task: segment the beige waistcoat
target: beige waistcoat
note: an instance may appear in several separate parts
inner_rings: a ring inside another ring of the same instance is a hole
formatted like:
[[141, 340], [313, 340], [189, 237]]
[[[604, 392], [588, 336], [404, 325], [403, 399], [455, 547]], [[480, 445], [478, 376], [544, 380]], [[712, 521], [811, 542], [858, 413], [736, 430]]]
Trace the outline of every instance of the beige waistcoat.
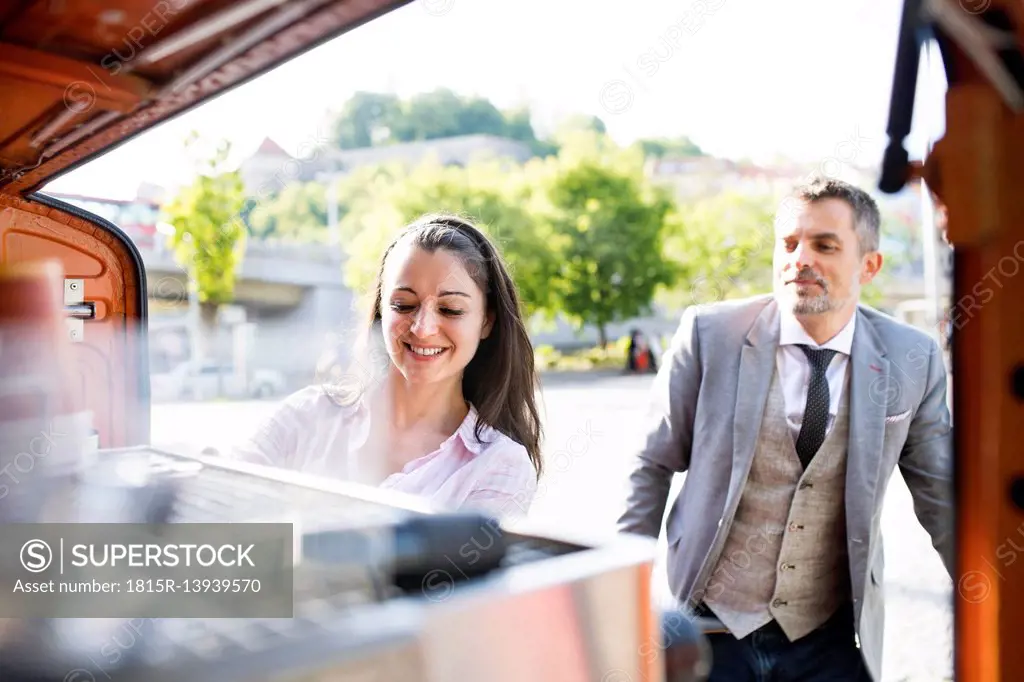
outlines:
[[845, 525], [844, 496], [848, 431], [848, 385], [844, 391], [834, 425], [805, 471], [796, 453], [793, 433], [787, 424], [782, 390], [776, 371], [772, 378], [764, 416], [749, 476], [728, 535], [717, 556], [705, 590], [705, 602], [735, 637], [742, 638], [775, 619], [791, 641], [800, 638], [823, 624], [850, 595]]

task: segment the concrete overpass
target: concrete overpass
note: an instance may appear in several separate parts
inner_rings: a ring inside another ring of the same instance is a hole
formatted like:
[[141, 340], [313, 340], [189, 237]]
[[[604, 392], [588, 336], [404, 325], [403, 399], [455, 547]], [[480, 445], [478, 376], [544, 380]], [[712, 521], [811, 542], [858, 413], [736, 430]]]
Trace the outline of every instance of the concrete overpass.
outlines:
[[[327, 348], [330, 336], [352, 328], [354, 294], [342, 281], [344, 261], [341, 248], [323, 245], [287, 244], [249, 240], [236, 279], [235, 302], [222, 310], [222, 325], [217, 342], [225, 360], [239, 351], [238, 330], [244, 330], [251, 366], [280, 370], [291, 379], [290, 383], [301, 383], [311, 378], [318, 358]], [[168, 333], [186, 334], [189, 327], [189, 300], [186, 274], [161, 239], [136, 241], [146, 267], [149, 299], [151, 340]]]
[[[239, 304], [256, 307], [292, 307], [300, 305], [307, 290], [326, 289], [334, 291], [347, 290], [342, 281], [343, 256], [340, 247], [330, 247], [325, 245], [277, 243], [250, 239], [247, 243], [245, 253], [237, 277], [236, 299]], [[183, 292], [186, 278], [184, 269], [176, 262], [171, 251], [158, 240], [151, 246], [137, 243], [146, 266], [151, 297], [172, 301]]]

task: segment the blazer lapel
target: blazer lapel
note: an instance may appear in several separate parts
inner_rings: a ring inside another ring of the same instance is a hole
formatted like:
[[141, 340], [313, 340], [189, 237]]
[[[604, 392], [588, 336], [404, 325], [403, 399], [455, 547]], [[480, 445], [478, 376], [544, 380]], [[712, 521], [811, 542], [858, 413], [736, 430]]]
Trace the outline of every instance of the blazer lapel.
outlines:
[[[899, 393], [897, 381], [891, 374], [884, 344], [869, 320], [858, 310], [857, 325], [852, 344], [850, 364], [850, 402], [846, 496], [849, 511], [872, 514], [883, 451], [887, 407]], [[850, 506], [869, 501], [873, 506], [867, 509], [850, 510]]]
[[734, 417], [733, 450], [733, 467], [730, 482], [729, 503], [733, 501], [743, 488], [753, 457], [773, 373], [779, 339], [779, 321], [777, 304], [771, 300], [761, 312], [746, 336], [741, 355]]

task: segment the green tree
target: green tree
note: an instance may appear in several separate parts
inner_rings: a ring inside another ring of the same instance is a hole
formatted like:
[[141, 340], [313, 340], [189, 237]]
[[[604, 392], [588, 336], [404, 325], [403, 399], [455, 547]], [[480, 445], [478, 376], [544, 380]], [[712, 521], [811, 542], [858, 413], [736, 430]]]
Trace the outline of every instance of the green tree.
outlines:
[[[395, 94], [359, 92], [347, 101], [332, 123], [332, 138], [338, 148], [356, 148], [475, 134], [486, 134], [509, 138], [526, 143], [537, 156], [548, 156], [557, 152], [557, 145], [538, 139], [533, 128], [529, 110], [524, 108], [501, 111], [488, 99], [477, 97], [464, 97], [447, 88], [439, 88], [432, 91], [416, 94], [406, 101], [400, 100]], [[590, 117], [592, 125], [603, 131], [603, 123], [595, 117]]]
[[284, 187], [279, 194], [257, 204], [249, 213], [248, 221], [252, 234], [265, 238], [271, 238], [294, 242], [324, 242], [327, 238], [327, 204], [325, 187], [319, 183], [291, 183]]
[[556, 137], [561, 137], [568, 133], [584, 131], [593, 132], [603, 136], [607, 132], [606, 127], [602, 119], [593, 115], [575, 114], [566, 117], [558, 124], [557, 129]]
[[467, 168], [441, 166], [435, 163], [427, 163], [408, 171], [395, 167], [369, 172], [347, 181], [341, 193], [349, 198], [348, 212], [341, 226], [346, 248], [345, 282], [357, 291], [368, 291], [378, 268], [380, 256], [387, 244], [405, 224], [424, 214], [444, 212], [463, 216], [476, 224], [495, 242], [508, 265], [522, 297], [524, 313], [528, 316], [551, 309], [549, 280], [556, 268], [555, 258], [548, 246], [550, 233], [545, 223], [534, 220], [527, 207], [531, 192], [520, 169], [497, 162], [479, 162]]
[[557, 144], [549, 140], [542, 140], [537, 137], [533, 127], [529, 108], [519, 108], [504, 111], [505, 125], [504, 136], [508, 138], [523, 142], [529, 145], [534, 156], [543, 158], [557, 155], [559, 149]]
[[772, 290], [772, 268], [776, 198], [770, 194], [754, 195], [727, 192], [676, 205], [669, 218], [665, 241], [665, 256], [676, 265], [679, 276], [675, 286], [661, 291], [658, 297], [660, 303], [673, 310]]
[[537, 140], [536, 134], [532, 124], [531, 114], [528, 108], [516, 108], [503, 112], [503, 116], [505, 120], [504, 136], [516, 140], [526, 142], [533, 142]]
[[401, 124], [396, 126], [394, 139], [401, 142], [435, 139], [470, 134], [481, 134], [504, 135], [506, 122], [501, 112], [488, 100], [481, 98], [463, 98], [447, 88], [440, 88], [433, 91], [414, 95], [402, 108]]
[[[168, 223], [174, 227], [174, 233], [168, 238], [176, 260], [187, 272], [191, 291], [198, 301], [200, 326], [194, 339], [194, 351], [200, 360], [208, 355], [214, 335], [219, 306], [233, 300], [236, 277], [244, 252], [246, 229], [241, 217], [245, 202], [243, 181], [238, 171], [226, 171], [224, 167], [231, 145], [224, 141], [205, 162], [193, 182], [180, 190], [163, 209]], [[186, 142], [187, 148], [193, 148], [199, 139], [194, 132]]]
[[696, 157], [705, 156], [703, 150], [695, 143], [687, 137], [683, 136], [678, 138], [654, 138], [637, 140], [634, 144], [640, 148], [645, 157]]
[[636, 155], [616, 153], [611, 145], [593, 136], [589, 154], [580, 140], [563, 150], [558, 169], [547, 180], [545, 191], [554, 238], [552, 244], [560, 266], [553, 283], [555, 303], [559, 312], [580, 327], [592, 323], [597, 329], [601, 346], [607, 346], [606, 325], [650, 312], [655, 291], [673, 280], [674, 270], [663, 254], [663, 238], [666, 219], [672, 204], [663, 193], [648, 185], [640, 171], [642, 160]]
[[401, 125], [402, 107], [399, 99], [395, 94], [365, 92], [361, 91], [355, 93], [346, 103], [332, 123], [332, 139], [338, 148], [345, 149], [369, 147], [381, 141], [391, 140], [393, 127]]

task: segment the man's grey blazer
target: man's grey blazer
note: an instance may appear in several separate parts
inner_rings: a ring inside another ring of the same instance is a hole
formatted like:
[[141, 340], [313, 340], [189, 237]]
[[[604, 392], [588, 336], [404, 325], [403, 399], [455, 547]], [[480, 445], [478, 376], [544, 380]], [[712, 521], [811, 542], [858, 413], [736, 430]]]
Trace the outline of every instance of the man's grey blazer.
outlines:
[[[667, 570], [672, 593], [685, 605], [699, 602], [711, 569], [709, 557], [725, 540], [750, 469], [776, 359], [780, 330], [778, 305], [771, 295], [690, 308], [685, 313], [653, 385], [651, 422], [631, 475], [627, 508], [619, 520], [619, 531], [658, 537], [673, 474], [686, 472], [685, 483], [665, 522], [668, 547]], [[859, 306], [849, 365], [849, 435], [845, 498], [847, 537], [855, 621], [863, 656], [875, 680], [880, 679], [884, 620], [882, 589], [884, 561], [880, 524], [882, 502], [892, 471], [898, 465], [912, 495], [916, 517], [929, 534], [950, 576], [954, 570], [954, 514], [952, 506], [952, 433], [946, 398], [946, 369], [938, 345], [926, 334], [865, 306]]]

